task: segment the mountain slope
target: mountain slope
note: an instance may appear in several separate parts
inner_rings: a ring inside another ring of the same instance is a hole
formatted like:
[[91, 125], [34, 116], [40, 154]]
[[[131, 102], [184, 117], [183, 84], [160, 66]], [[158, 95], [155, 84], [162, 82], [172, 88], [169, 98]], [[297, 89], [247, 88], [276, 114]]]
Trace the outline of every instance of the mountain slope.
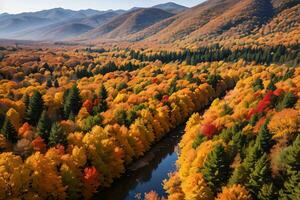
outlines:
[[285, 9], [290, 8], [300, 3], [300, 1], [298, 0], [271, 0], [271, 2], [276, 12], [279, 12], [284, 10]]
[[[294, 38], [300, 37], [296, 35], [298, 27], [299, 30], [299, 18], [296, 13], [298, 12], [299, 0], [212, 0], [207, 1], [172, 17], [157, 23], [141, 31], [130, 36], [128, 41], [140, 41], [139, 44], [156, 45], [165, 45], [183, 47], [193, 47], [207, 45], [216, 43], [233, 44], [240, 41], [245, 42], [244, 39], [250, 40], [251, 38], [266, 37], [266, 35], [259, 35], [263, 28], [271, 26], [274, 32], [269, 33], [268, 37], [277, 32], [282, 32], [280, 27], [285, 27], [285, 32], [293, 32]], [[253, 44], [256, 41], [252, 40]], [[273, 25], [268, 25], [270, 23]]]
[[161, 22], [161, 25], [168, 25], [161, 30], [157, 32], [157, 25], [150, 27], [141, 34], [145, 35], [149, 35], [151, 36], [150, 32], [159, 34], [151, 38], [151, 42], [152, 41], [156, 42], [161, 41], [165, 43], [173, 42], [173, 41], [181, 39], [192, 32], [196, 30], [207, 23], [212, 19], [220, 15], [240, 0], [210, 0], [187, 10], [174, 16], [170, 23]]
[[131, 34], [142, 30], [162, 20], [173, 16], [173, 14], [156, 8], [141, 8], [136, 10], [135, 10], [116, 17], [110, 21], [103, 25], [89, 32], [82, 37], [85, 38], [94, 39], [101, 38], [124, 38]]
[[231, 7], [231, 9], [227, 10], [221, 15], [216, 17], [210, 21], [206, 24], [195, 31], [186, 39], [185, 43], [191, 43], [206, 40], [211, 37], [227, 37], [247, 35], [251, 33], [255, 29], [259, 28], [270, 19], [273, 15], [273, 8], [271, 3], [267, 0], [242, 0]]
[[70, 24], [64, 25], [57, 27], [54, 29], [47, 31], [42, 34], [41, 33], [41, 38], [43, 38], [45, 40], [62, 40], [77, 36], [87, 32], [92, 29], [94, 28], [85, 24], [77, 23], [72, 23]]

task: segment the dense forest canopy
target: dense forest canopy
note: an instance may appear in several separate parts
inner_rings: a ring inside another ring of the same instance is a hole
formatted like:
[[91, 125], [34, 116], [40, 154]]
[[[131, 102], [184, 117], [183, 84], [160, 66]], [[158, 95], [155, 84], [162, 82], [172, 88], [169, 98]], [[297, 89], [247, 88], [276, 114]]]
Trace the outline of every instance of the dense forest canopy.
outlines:
[[[164, 186], [172, 198], [177, 195], [181, 198], [192, 199], [195, 194], [201, 195], [220, 196], [224, 185], [230, 190], [242, 190], [247, 198], [253, 195], [285, 195], [290, 189], [287, 185], [294, 174], [288, 168], [292, 163], [283, 166], [277, 160], [281, 154], [296, 145], [299, 126], [298, 100], [299, 90], [299, 69], [291, 66], [298, 65], [298, 46], [278, 46], [267, 49], [249, 49], [233, 50], [218, 48], [203, 48], [196, 51], [170, 52], [136, 51], [128, 49], [116, 50], [79, 49], [66, 51], [61, 49], [3, 48], [0, 73], [2, 77], [0, 94], [1, 122], [1, 159], [9, 176], [1, 179], [6, 187], [1, 191], [2, 198], [24, 196], [44, 198], [90, 198], [99, 187], [107, 187], [124, 172], [127, 165], [150, 149], [153, 144], [192, 115], [187, 124], [185, 133], [180, 145], [182, 149], [178, 164], [179, 170], [166, 181]], [[260, 170], [249, 166], [259, 166], [269, 162], [269, 169], [263, 169], [266, 177], [257, 185], [255, 178], [261, 178]], [[205, 191], [196, 188], [190, 189], [195, 178], [206, 187]], [[202, 117], [195, 113], [213, 102]], [[265, 57], [255, 56], [270, 51], [275, 52]], [[214, 100], [233, 88], [222, 100]], [[52, 180], [45, 185], [40, 182], [46, 178]], [[266, 189], [267, 194], [258, 193], [261, 188]], [[292, 118], [285, 117], [283, 122], [280, 116], [286, 114]], [[215, 170], [219, 171], [221, 177], [215, 177]], [[172, 181], [179, 181], [180, 185], [174, 186]], [[275, 179], [278, 185], [270, 185]], [[287, 56], [295, 60], [288, 62]], [[21, 175], [22, 179], [12, 178]], [[240, 172], [248, 179], [242, 178]], [[273, 174], [271, 179], [267, 173]]]
[[[192, 8], [183, 7], [172, 3], [159, 5], [149, 8], [136, 8], [128, 11], [112, 10], [103, 13], [93, 10], [72, 11], [61, 8], [29, 13], [0, 15], [0, 38], [7, 38], [11, 40], [0, 40], [0, 199], [91, 199], [96, 193], [112, 186], [130, 167], [147, 153], [164, 137], [172, 137], [172, 130], [185, 126], [177, 148], [178, 158], [175, 169], [159, 187], [164, 189], [165, 195], [151, 190], [139, 197], [148, 200], [252, 200], [267, 200], [271, 199], [290, 200], [300, 199], [300, 33], [300, 0], [209, 0]], [[15, 39], [44, 40], [40, 41], [15, 41]]]

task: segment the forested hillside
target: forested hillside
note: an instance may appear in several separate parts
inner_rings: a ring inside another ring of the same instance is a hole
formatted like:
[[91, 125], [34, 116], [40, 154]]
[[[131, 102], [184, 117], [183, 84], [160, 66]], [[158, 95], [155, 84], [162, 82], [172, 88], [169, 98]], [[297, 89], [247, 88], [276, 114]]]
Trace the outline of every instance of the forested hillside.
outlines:
[[204, 115], [194, 114], [188, 121], [185, 129], [185, 133], [180, 143], [180, 157], [178, 161], [178, 171], [170, 175], [170, 179], [163, 184], [169, 195], [167, 199], [215, 199], [270, 199], [297, 199], [299, 195], [299, 144], [300, 138], [298, 134], [300, 125], [299, 105], [299, 69], [291, 69], [276, 66], [268, 67], [257, 66], [254, 68], [249, 66], [237, 69], [243, 77], [237, 84], [235, 88], [222, 99], [215, 99]]
[[[0, 14], [0, 37], [11, 40], [0, 39], [0, 199], [49, 200], [63, 199], [144, 200], [295, 200], [300, 199], [300, 13], [300, 0], [208, 0], [190, 8], [173, 3], [165, 3], [146, 8], [135, 7], [128, 10], [115, 10], [99, 11], [91, 9], [75, 11], [61, 8], [18, 14]], [[19, 41], [15, 39], [28, 39], [37, 41]]]

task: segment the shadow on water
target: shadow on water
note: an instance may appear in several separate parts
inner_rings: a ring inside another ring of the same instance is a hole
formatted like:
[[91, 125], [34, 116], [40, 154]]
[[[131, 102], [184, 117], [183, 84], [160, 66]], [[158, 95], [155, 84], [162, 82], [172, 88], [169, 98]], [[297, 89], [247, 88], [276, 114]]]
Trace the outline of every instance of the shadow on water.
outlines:
[[115, 179], [113, 184], [108, 188], [103, 189], [96, 194], [93, 199], [102, 200], [131, 200], [136, 199], [136, 196], [140, 196], [143, 200], [144, 193], [149, 191], [154, 190], [160, 195], [164, 195], [165, 194], [162, 188], [162, 181], [167, 178], [169, 172], [175, 171], [176, 167], [175, 163], [177, 159], [176, 147], [180, 140], [185, 126], [181, 126], [176, 129], [172, 131], [164, 138], [153, 146], [150, 151], [145, 154], [141, 159], [139, 159], [129, 166], [127, 172], [120, 177], [119, 179]]

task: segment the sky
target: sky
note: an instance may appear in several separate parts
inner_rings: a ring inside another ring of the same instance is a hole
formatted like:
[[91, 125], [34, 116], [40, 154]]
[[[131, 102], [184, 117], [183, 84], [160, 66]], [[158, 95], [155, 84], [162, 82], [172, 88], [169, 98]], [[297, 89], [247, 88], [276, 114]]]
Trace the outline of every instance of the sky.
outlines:
[[[0, 0], [0, 14], [5, 12], [13, 14], [17, 13], [26, 12], [38, 11], [48, 9], [60, 7], [68, 9], [76, 10], [92, 8], [97, 10], [120, 9], [129, 9], [133, 7], [148, 7], [159, 4], [168, 2], [171, 0]], [[173, 0], [173, 2], [189, 7], [196, 5], [204, 1], [205, 0]]]

